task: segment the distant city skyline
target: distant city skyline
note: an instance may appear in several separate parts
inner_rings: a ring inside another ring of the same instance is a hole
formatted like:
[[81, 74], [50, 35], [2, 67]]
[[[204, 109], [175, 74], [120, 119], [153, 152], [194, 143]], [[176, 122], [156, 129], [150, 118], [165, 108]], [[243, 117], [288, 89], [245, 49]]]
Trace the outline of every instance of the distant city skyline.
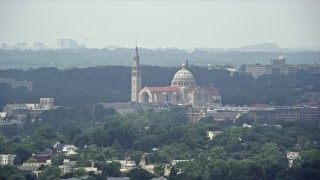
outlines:
[[168, 47], [176, 47], [180, 49], [187, 49], [191, 47], [224, 48], [237, 48], [251, 44], [274, 43], [281, 48], [304, 47], [311, 47], [320, 48], [320, 1], [314, 0], [260, 0], [256, 1], [250, 0], [237, 0], [220, 1], [216, 0], [206, 1], [155, 1], [149, 2], [132, 0], [119, 2], [107, 0], [94, 1], [78, 0], [45, 1], [29, 0], [0, 0], [0, 43], [13, 44], [19, 42], [28, 42], [30, 47], [36, 41], [52, 47], [57, 46], [57, 39], [73, 39], [80, 44], [84, 44], [90, 48], [102, 48], [112, 45], [131, 48], [135, 46], [137, 41], [138, 46], [147, 48]]

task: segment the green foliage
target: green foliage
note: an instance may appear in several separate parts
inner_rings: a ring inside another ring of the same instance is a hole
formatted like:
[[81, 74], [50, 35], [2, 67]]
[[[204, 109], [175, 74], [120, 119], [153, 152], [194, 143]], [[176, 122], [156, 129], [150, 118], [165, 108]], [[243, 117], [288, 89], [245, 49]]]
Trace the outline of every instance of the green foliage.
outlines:
[[0, 179], [3, 180], [22, 180], [35, 180], [36, 178], [34, 174], [33, 173], [20, 170], [16, 167], [14, 166], [0, 166]]
[[[24, 132], [23, 127], [17, 136], [9, 137], [0, 134], [0, 153], [8, 153], [17, 154], [16, 165], [25, 162], [34, 153], [40, 152], [45, 148], [51, 148], [54, 142], [58, 140], [63, 143], [76, 145], [81, 147], [77, 155], [67, 157], [71, 160], [77, 161], [76, 167], [84, 167], [91, 166], [91, 162], [95, 162], [95, 167], [103, 171], [102, 175], [86, 173], [93, 178], [102, 179], [106, 176], [125, 176], [119, 171], [121, 166], [117, 163], [106, 164], [107, 160], [122, 159], [129, 157], [138, 164], [143, 152], [148, 152], [147, 164], [156, 164], [155, 172], [159, 176], [163, 175], [163, 164], [168, 163], [172, 160], [189, 160], [191, 161], [178, 163], [172, 171], [168, 179], [211, 179], [215, 177], [219, 179], [291, 179], [307, 177], [310, 179], [318, 177], [320, 160], [319, 151], [320, 147], [318, 143], [320, 139], [319, 122], [305, 121], [291, 121], [293, 122], [264, 120], [252, 122], [252, 128], [242, 128], [241, 123], [232, 121], [210, 122], [202, 121], [196, 124], [189, 123], [186, 119], [186, 109], [182, 108], [159, 112], [149, 111], [136, 114], [119, 115], [103, 108], [99, 110], [101, 114], [100, 122], [92, 123], [87, 123], [85, 119], [90, 117], [91, 106], [80, 109], [72, 108], [60, 108], [41, 114], [41, 121], [29, 137], [28, 132]], [[61, 155], [52, 157], [52, 166], [43, 168], [44, 174], [39, 179], [60, 178], [59, 170], [53, 168], [61, 164], [65, 157]], [[286, 158], [286, 151], [300, 151], [301, 159], [295, 160], [292, 168], [288, 168], [288, 162]], [[150, 177], [148, 173], [138, 169], [130, 174], [132, 178], [138, 177]], [[206, 136], [209, 130], [219, 130], [224, 132], [211, 140]], [[80, 177], [85, 174], [79, 172], [71, 172], [60, 177]], [[66, 122], [72, 126], [61, 127], [60, 123]], [[245, 119], [241, 121], [249, 123], [250, 119]], [[275, 124], [283, 126], [276, 129]], [[91, 126], [81, 126], [86, 123]], [[18, 176], [12, 178], [22, 178]]]
[[59, 167], [55, 166], [49, 166], [45, 168], [43, 172], [42, 170], [42, 172], [38, 178], [40, 180], [54, 180], [59, 179], [59, 178], [61, 174], [61, 169], [60, 171]]
[[[0, 108], [4, 107], [7, 103], [17, 103], [38, 102], [40, 97], [54, 97], [56, 104], [63, 106], [73, 106], [81, 109], [84, 106], [92, 106], [86, 113], [90, 120], [93, 118], [92, 105], [103, 102], [122, 102], [129, 101], [130, 97], [130, 67], [118, 66], [103, 66], [94, 68], [76, 68], [60, 70], [56, 68], [43, 68], [24, 70], [11, 69], [9, 70], [0, 70], [0, 77], [4, 77], [13, 78], [19, 80], [27, 79], [33, 81], [34, 87], [33, 91], [29, 91], [24, 87], [13, 89], [5, 83], [0, 83]], [[229, 72], [223, 68], [215, 69], [209, 69], [205, 67], [192, 66], [188, 68], [193, 74], [198, 85], [207, 85], [212, 84], [217, 87], [222, 95], [223, 104], [248, 105], [259, 103], [273, 104], [278, 105], [292, 105], [304, 101], [310, 101], [302, 96], [310, 92], [319, 92], [320, 88], [319, 78], [320, 74], [309, 74], [302, 71], [295, 74], [283, 75], [265, 75], [255, 79], [249, 75], [242, 73], [235, 73], [234, 76], [230, 76]], [[142, 77], [142, 86], [165, 86], [169, 85], [174, 74], [179, 68], [173, 67], [143, 66]], [[97, 106], [95, 109], [95, 120], [98, 122], [103, 121], [106, 117], [102, 116], [103, 111], [110, 111]], [[116, 74], [118, 78], [112, 78]], [[110, 115], [115, 112], [109, 112]]]
[[143, 169], [139, 168], [135, 168], [137, 169], [133, 169], [127, 174], [130, 178], [130, 180], [148, 180], [154, 177], [154, 175], [153, 175], [147, 171]]

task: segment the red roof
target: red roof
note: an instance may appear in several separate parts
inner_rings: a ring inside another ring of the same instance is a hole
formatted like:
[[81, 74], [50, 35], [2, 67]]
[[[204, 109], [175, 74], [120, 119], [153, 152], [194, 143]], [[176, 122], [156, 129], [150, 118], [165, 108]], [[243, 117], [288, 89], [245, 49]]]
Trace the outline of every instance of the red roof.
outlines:
[[318, 105], [318, 103], [316, 102], [307, 102], [303, 103], [303, 105], [311, 107], [317, 107]]
[[169, 86], [165, 87], [148, 87], [148, 89], [152, 92], [179, 92], [179, 89], [175, 87], [172, 87]]
[[215, 87], [211, 86], [198, 86], [196, 87], [195, 85], [193, 88], [192, 86], [189, 90], [189, 91], [193, 91], [197, 88], [199, 87], [201, 89], [208, 92], [212, 93], [213, 96], [221, 96], [219, 92]]
[[51, 158], [51, 156], [43, 155], [36, 155], [32, 157], [38, 162], [36, 163], [46, 163], [47, 160]]

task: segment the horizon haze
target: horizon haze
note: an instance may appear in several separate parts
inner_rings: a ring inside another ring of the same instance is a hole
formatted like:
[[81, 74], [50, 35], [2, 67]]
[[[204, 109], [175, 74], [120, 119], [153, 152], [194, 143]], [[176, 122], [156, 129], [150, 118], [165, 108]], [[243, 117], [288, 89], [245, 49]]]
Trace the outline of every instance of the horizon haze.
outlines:
[[251, 1], [243, 0], [237, 1], [233, 0], [225, 1], [212, 0], [208, 1], [144, 1], [118, 1], [102, 0], [98, 1], [76, 0], [70, 1], [66, 0], [56, 1], [48, 0], [44, 1], [30, 0], [0, 0], [0, 42], [12, 44], [18, 42], [42, 42], [50, 46], [55, 46], [57, 39], [63, 38], [68, 39], [74, 39], [81, 44], [85, 44], [89, 48], [103, 48], [107, 46], [114, 45], [133, 48], [137, 44], [141, 47], [149, 48], [166, 47], [176, 47], [182, 49], [187, 49], [191, 47], [224, 48], [237, 48], [252, 44], [275, 43], [281, 48], [288, 48], [311, 47], [320, 48], [320, 10], [320, 1], [312, 0], [285, 0], [275, 1], [265, 0]]

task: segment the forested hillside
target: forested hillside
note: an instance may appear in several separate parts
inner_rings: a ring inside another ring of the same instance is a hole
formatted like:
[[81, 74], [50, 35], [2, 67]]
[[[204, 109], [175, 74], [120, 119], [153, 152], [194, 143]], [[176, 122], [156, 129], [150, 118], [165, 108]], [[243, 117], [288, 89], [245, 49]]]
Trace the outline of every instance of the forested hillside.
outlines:
[[[104, 66], [92, 68], [74, 68], [63, 70], [55, 68], [43, 68], [23, 70], [16, 69], [6, 70], [0, 70], [0, 77], [13, 78], [17, 80], [21, 80], [25, 79], [33, 81], [33, 91], [28, 91], [24, 87], [13, 89], [7, 84], [0, 82], [0, 108], [9, 103], [33, 103], [38, 102], [40, 97], [54, 97], [56, 105], [69, 106], [81, 106], [85, 104], [91, 104], [103, 102], [128, 102], [130, 99], [130, 76], [131, 68], [123, 66]], [[307, 98], [301, 98], [307, 93], [316, 93], [320, 91], [320, 74], [312, 74], [302, 71], [296, 74], [282, 75], [265, 75], [255, 80], [249, 75], [240, 72], [231, 77], [227, 70], [220, 68], [207, 69], [203, 67], [193, 66], [189, 68], [193, 74], [198, 86], [212, 84], [217, 87], [222, 95], [222, 104], [249, 105], [259, 103], [263, 103], [279, 105], [291, 105], [310, 100]], [[142, 86], [169, 86], [175, 72], [180, 68], [174, 67], [142, 66]]]

